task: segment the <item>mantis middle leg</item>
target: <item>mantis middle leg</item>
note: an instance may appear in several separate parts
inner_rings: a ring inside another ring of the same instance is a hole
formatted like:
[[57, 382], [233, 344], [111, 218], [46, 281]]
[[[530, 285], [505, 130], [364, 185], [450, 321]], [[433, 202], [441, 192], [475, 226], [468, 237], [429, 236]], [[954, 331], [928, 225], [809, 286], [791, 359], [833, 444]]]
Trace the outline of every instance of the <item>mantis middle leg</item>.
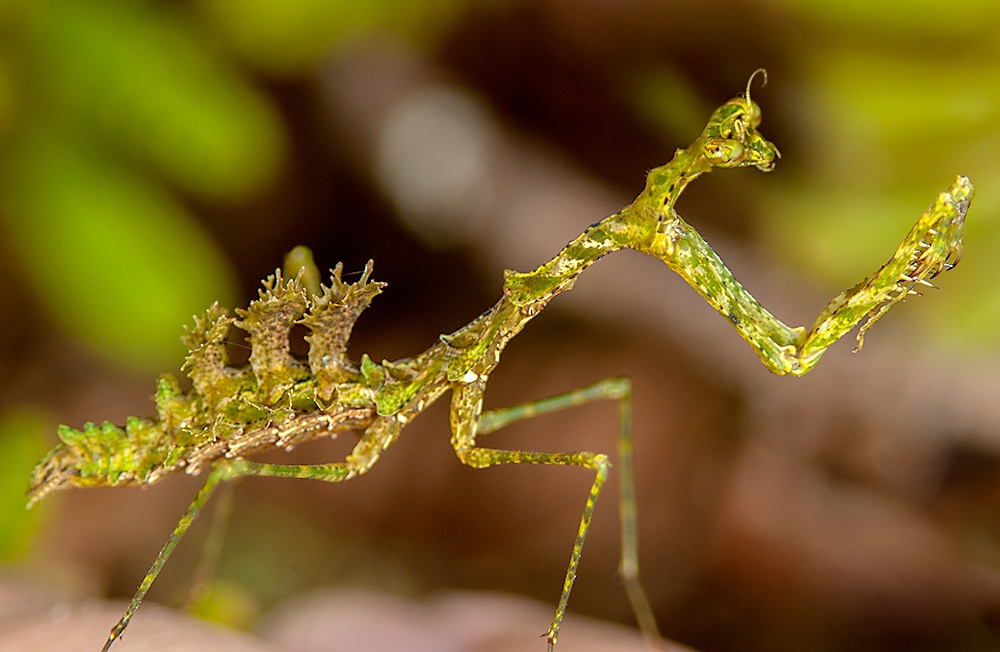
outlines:
[[597, 498], [611, 466], [606, 455], [587, 451], [556, 453], [488, 448], [475, 445], [477, 436], [491, 433], [517, 421], [598, 400], [618, 400], [619, 437], [617, 445], [620, 467], [621, 560], [619, 570], [641, 631], [649, 641], [659, 640], [659, 636], [654, 616], [638, 577], [638, 562], [631, 426], [631, 383], [626, 377], [606, 380], [563, 394], [506, 408], [482, 412], [482, 399], [486, 381], [482, 379], [456, 389], [453, 396], [451, 410], [452, 444], [460, 461], [477, 469], [499, 464], [516, 463], [581, 466], [595, 471], [595, 478], [587, 497], [556, 612], [547, 634], [549, 651], [554, 648], [576, 576], [586, 536], [589, 530]]

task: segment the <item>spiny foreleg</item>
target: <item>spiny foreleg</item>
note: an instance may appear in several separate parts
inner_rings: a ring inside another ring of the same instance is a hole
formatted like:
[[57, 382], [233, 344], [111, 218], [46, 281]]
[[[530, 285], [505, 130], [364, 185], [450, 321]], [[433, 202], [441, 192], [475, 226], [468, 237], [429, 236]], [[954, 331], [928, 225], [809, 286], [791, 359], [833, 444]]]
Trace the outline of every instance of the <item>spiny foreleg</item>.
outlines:
[[[672, 211], [661, 211], [661, 221], [653, 237], [622, 244], [661, 259], [703, 296], [707, 302], [728, 319], [771, 371], [780, 374], [803, 375], [815, 366], [827, 348], [863, 320], [858, 336], [858, 350], [866, 331], [893, 306], [942, 271], [953, 268], [961, 256], [963, 226], [975, 190], [968, 178], [959, 175], [946, 191], [942, 192], [909, 232], [888, 262], [865, 280], [834, 298], [820, 314], [810, 329], [788, 326], [765, 309], [738, 281], [712, 248], [697, 231]], [[650, 203], [657, 197], [647, 191], [630, 206], [598, 224], [608, 229], [615, 224], [633, 225], [643, 223], [644, 215], [659, 209]], [[618, 227], [621, 232], [629, 233], [628, 228]]]
[[943, 271], [953, 269], [961, 258], [963, 247], [962, 237], [966, 216], [974, 195], [974, 188], [968, 177], [958, 176], [947, 190], [939, 195], [910, 231], [888, 262], [866, 279], [833, 299], [817, 318], [801, 350], [800, 357], [807, 362], [820, 356], [824, 349], [861, 320], [855, 352], [861, 349], [866, 331], [897, 303], [910, 294], [917, 294], [920, 286], [935, 287], [929, 281]]

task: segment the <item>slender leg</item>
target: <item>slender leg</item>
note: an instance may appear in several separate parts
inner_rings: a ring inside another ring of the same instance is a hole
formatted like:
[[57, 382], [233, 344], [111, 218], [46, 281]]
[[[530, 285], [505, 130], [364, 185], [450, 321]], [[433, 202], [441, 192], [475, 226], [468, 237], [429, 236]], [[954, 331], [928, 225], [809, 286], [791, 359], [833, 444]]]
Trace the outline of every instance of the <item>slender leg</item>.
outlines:
[[209, 530], [199, 562], [194, 574], [193, 579], [184, 610], [192, 614], [199, 603], [203, 601], [210, 590], [209, 586], [215, 574], [222, 551], [225, 538], [225, 530], [231, 514], [233, 501], [233, 484], [227, 483], [222, 486], [222, 492], [217, 500], [212, 514]]
[[507, 408], [481, 413], [484, 379], [456, 389], [452, 404], [452, 444], [461, 461], [478, 469], [497, 464], [519, 463], [581, 466], [595, 471], [595, 479], [589, 493], [571, 555], [557, 609], [547, 634], [549, 651], [554, 648], [576, 576], [586, 535], [589, 530], [595, 504], [610, 466], [606, 455], [584, 451], [568, 453], [551, 453], [506, 450], [478, 447], [475, 441], [476, 436], [493, 432], [514, 422], [596, 400], [617, 400], [619, 405], [619, 427], [618, 450], [621, 462], [621, 496], [620, 503], [622, 551], [620, 571], [640, 628], [650, 642], [658, 640], [656, 623], [647, 599], [638, 579], [638, 566], [634, 480], [632, 468], [631, 411], [631, 382], [625, 378], [605, 380], [571, 392]]
[[179, 541], [186, 532], [220, 482], [245, 475], [312, 479], [330, 482], [346, 481], [369, 470], [379, 458], [380, 453], [392, 443], [398, 435], [400, 424], [390, 417], [376, 420], [366, 431], [345, 461], [321, 465], [283, 465], [252, 462], [242, 459], [220, 461], [210, 474], [206, 482], [177, 525], [144, 578], [124, 615], [112, 629], [101, 652], [107, 652], [115, 640], [120, 637], [154, 581]]
[[619, 434], [617, 447], [619, 463], [620, 498], [619, 502], [621, 545], [621, 557], [619, 571], [638, 625], [651, 649], [659, 649], [660, 634], [647, 596], [639, 580], [637, 523], [633, 458], [631, 382], [627, 379], [619, 379], [620, 385], [614, 387], [616, 393], [608, 398], [619, 398]]
[[177, 544], [198, 514], [220, 481], [231, 477], [229, 464], [225, 464], [213, 469], [206, 482], [177, 525], [144, 578], [125, 613], [119, 621], [112, 629], [108, 639], [102, 648], [102, 652], [107, 652], [112, 644], [125, 630], [132, 616], [144, 598], [150, 587]]

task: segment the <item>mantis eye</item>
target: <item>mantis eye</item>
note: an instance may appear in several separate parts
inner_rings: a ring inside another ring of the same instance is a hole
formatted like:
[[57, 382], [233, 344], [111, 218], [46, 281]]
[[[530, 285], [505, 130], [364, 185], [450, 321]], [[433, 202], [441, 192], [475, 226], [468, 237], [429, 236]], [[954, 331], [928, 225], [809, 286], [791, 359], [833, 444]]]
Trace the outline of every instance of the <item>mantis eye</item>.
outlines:
[[704, 146], [704, 156], [713, 166], [725, 168], [738, 166], [743, 162], [745, 149], [742, 144], [736, 140], [728, 139], [714, 139], [708, 141]]

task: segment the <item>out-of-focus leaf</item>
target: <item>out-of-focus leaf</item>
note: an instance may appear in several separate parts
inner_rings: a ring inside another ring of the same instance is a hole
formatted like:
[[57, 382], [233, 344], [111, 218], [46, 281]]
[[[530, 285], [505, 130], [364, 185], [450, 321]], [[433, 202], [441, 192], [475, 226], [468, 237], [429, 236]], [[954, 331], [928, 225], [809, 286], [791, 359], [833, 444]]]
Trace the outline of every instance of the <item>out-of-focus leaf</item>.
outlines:
[[40, 516], [40, 510], [27, 511], [25, 491], [30, 470], [45, 453], [47, 445], [43, 432], [45, 426], [40, 418], [26, 410], [0, 416], [0, 561], [11, 561], [26, 553]]
[[886, 40], [897, 38], [949, 38], [991, 34], [1000, 15], [1000, 5], [993, 0], [951, 0], [945, 3], [938, 0], [908, 0], [904, 3], [898, 2], [872, 2], [868, 0], [786, 0], [785, 4], [802, 16], [812, 19], [826, 26], [854, 34], [870, 33]]
[[339, 42], [379, 31], [390, 31], [413, 42], [431, 44], [450, 29], [466, 7], [477, 0], [289, 0], [281, 2], [270, 0], [200, 0], [201, 9], [232, 49], [261, 69], [276, 73], [290, 74], [311, 67], [315, 61]]
[[[859, 278], [872, 271], [887, 259], [925, 206], [892, 198], [886, 193], [866, 197], [862, 203], [838, 187], [800, 189], [786, 188], [766, 196], [768, 221], [788, 227], [768, 230], [768, 243], [795, 265], [810, 268], [820, 276], [839, 286], [855, 282]], [[858, 242], [858, 234], [864, 234], [864, 242]], [[927, 205], [934, 197], [930, 192], [927, 197]]]
[[13, 80], [8, 60], [4, 57], [0, 57], [0, 144], [10, 129], [15, 119], [16, 107], [16, 94]]
[[227, 303], [233, 295], [233, 276], [219, 251], [180, 205], [156, 187], [134, 173], [58, 135], [38, 128], [21, 134], [17, 142], [6, 151], [0, 210], [16, 251], [43, 301], [64, 327], [122, 363], [159, 370], [176, 366], [184, 350], [179, 341], [183, 325], [217, 299]]
[[638, 114], [651, 126], [668, 139], [675, 139], [682, 134], [693, 139], [701, 131], [705, 115], [710, 113], [713, 108], [700, 97], [696, 89], [678, 70], [666, 65], [661, 65], [638, 72], [626, 81], [625, 91], [628, 98]]
[[44, 105], [63, 124], [96, 133], [128, 155], [152, 164], [172, 181], [190, 192], [213, 198], [240, 198], [258, 192], [273, 181], [284, 156], [285, 136], [278, 114], [267, 98], [228, 67], [209, 45], [198, 40], [196, 31], [164, 6], [132, 2], [86, 2], [53, 0], [34, 7], [28, 37], [31, 61], [27, 68], [38, 88]]
[[199, 588], [187, 610], [191, 614], [201, 619], [239, 629], [249, 629], [260, 616], [260, 605], [250, 591], [238, 583], [222, 579], [215, 579], [210, 583]]
[[820, 53], [807, 59], [804, 64], [809, 71], [810, 94], [813, 98], [812, 121], [825, 127], [814, 134], [820, 140], [814, 149], [825, 170], [845, 172], [856, 179], [863, 173], [880, 185], [895, 177], [917, 182], [955, 173], [956, 166], [967, 165], [971, 148], [986, 138], [999, 139], [992, 127], [1000, 118], [1000, 66], [996, 62], [982, 61], [959, 66], [955, 60], [938, 60], [864, 49]]

